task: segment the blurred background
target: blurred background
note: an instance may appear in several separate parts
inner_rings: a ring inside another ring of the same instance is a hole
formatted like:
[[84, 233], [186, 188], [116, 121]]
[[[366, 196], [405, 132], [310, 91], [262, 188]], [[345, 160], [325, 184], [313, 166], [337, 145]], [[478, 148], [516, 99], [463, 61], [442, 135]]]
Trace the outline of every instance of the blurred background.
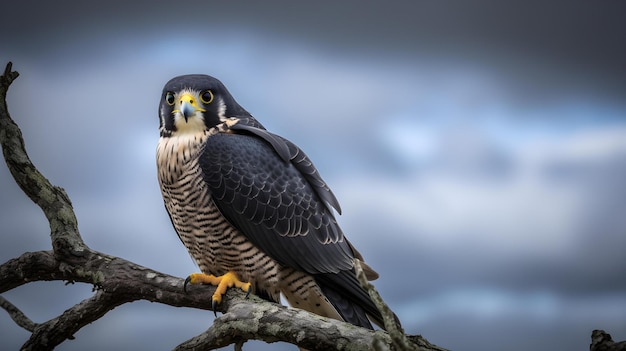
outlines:
[[[179, 74], [206, 73], [222, 79], [236, 99], [270, 130], [294, 141], [308, 153], [341, 202], [344, 213], [339, 219], [345, 233], [382, 277], [375, 284], [409, 332], [451, 350], [587, 350], [592, 329], [604, 329], [619, 340], [626, 339], [626, 66], [626, 4], [622, 2], [505, 2], [483, 0], [470, 2], [432, 1], [332, 1], [298, 2], [285, 1], [85, 2], [14, 2], [3, 4], [0, 25], [0, 65], [12, 60], [21, 75], [9, 89], [8, 104], [11, 115], [22, 128], [31, 159], [53, 183], [66, 189], [73, 202], [84, 241], [91, 247], [182, 278], [197, 270], [172, 228], [163, 206], [156, 177], [157, 109], [164, 82]], [[210, 327], [213, 313], [138, 302], [121, 306], [77, 333], [75, 339], [61, 344], [58, 350], [169, 349]], [[40, 210], [18, 189], [5, 166], [0, 167], [0, 263], [26, 252], [51, 249], [48, 225]], [[38, 281], [3, 294], [36, 322], [43, 322], [92, 294], [90, 285]], [[18, 349], [30, 335], [0, 310], [0, 340], [4, 349]], [[246, 343], [247, 350], [295, 350], [290, 345]]]

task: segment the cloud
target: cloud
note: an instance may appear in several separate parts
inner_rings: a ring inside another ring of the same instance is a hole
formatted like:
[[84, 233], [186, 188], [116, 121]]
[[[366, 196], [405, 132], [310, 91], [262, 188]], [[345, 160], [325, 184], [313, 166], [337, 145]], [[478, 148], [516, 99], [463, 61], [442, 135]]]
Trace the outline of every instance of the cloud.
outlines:
[[[460, 155], [445, 148], [433, 148], [428, 158], [433, 162], [416, 166], [410, 156], [405, 159], [410, 165], [401, 173], [360, 172], [334, 181], [345, 212], [342, 219], [347, 232], [360, 250], [371, 255], [394, 256], [394, 261], [373, 257], [387, 271], [400, 264], [429, 267], [431, 275], [442, 275], [440, 289], [478, 284], [524, 290], [545, 289], [563, 294], [577, 294], [583, 291], [597, 291], [624, 289], [623, 283], [615, 278], [626, 263], [617, 252], [626, 242], [622, 234], [625, 223], [620, 212], [624, 207], [622, 184], [626, 169], [626, 126], [613, 126], [596, 129], [584, 129], [539, 141], [527, 140], [504, 152], [495, 144], [479, 143], [474, 150], [463, 149]], [[493, 153], [505, 157], [512, 171], [493, 175], [488, 160]], [[404, 146], [392, 139], [389, 143], [381, 142], [380, 147]], [[405, 255], [415, 258], [400, 260], [396, 257]], [[457, 140], [438, 140], [439, 144]], [[385, 254], [377, 253], [383, 245]]]

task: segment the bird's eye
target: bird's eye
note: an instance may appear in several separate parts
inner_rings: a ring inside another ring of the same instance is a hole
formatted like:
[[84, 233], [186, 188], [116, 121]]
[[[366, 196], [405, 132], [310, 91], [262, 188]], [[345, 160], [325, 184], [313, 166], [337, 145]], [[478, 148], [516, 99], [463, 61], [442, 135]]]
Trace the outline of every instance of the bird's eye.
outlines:
[[214, 97], [212, 92], [209, 90], [205, 90], [207, 91], [202, 92], [200, 96], [201, 99], [203, 103], [208, 104], [210, 104], [213, 100]]
[[175, 101], [175, 98], [173, 93], [171, 92], [167, 92], [165, 98], [165, 99], [169, 106], [174, 105]]

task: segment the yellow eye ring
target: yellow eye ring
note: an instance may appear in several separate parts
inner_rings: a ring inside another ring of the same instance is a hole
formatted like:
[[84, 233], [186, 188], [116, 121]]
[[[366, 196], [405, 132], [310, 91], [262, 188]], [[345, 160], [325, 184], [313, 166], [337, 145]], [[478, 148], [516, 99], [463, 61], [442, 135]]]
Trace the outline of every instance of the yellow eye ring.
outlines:
[[171, 106], [174, 105], [175, 101], [175, 98], [173, 93], [171, 92], [167, 92], [165, 98], [165, 102], [166, 100], [167, 104]]
[[200, 94], [200, 98], [202, 102], [206, 104], [210, 104], [213, 101], [214, 97], [214, 96], [211, 90], [206, 90]]

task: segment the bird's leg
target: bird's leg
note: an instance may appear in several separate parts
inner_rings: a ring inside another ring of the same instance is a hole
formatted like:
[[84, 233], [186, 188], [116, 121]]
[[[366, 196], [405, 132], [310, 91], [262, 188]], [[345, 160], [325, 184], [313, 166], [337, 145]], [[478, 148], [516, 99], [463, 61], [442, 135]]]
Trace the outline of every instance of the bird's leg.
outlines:
[[252, 289], [252, 284], [249, 282], [245, 283], [239, 280], [234, 272], [230, 271], [221, 276], [208, 275], [201, 273], [191, 273], [186, 279], [184, 283], [184, 290], [186, 291], [187, 284], [209, 284], [217, 286], [216, 290], [212, 297], [212, 307], [214, 312], [216, 311], [216, 307], [222, 302], [222, 295], [226, 293], [227, 288], [234, 287], [239, 288], [248, 294], [246, 296], [247, 298]]

